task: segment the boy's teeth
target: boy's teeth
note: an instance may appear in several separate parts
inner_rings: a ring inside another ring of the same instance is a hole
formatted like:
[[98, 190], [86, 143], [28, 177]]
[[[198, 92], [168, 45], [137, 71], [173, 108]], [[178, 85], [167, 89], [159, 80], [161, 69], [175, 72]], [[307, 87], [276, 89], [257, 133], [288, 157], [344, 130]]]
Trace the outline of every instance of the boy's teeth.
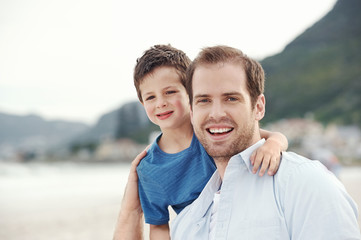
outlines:
[[231, 130], [231, 128], [211, 128], [208, 130], [212, 133], [222, 133], [227, 132]]

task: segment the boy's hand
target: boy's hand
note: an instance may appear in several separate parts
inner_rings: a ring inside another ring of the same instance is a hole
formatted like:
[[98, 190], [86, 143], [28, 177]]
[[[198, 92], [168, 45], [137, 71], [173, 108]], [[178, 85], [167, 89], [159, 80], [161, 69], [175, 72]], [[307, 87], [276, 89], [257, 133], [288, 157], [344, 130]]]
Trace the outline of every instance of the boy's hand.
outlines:
[[146, 149], [138, 155], [132, 162], [125, 191], [121, 205], [121, 208], [118, 219], [115, 229], [113, 240], [142, 240], [143, 238], [144, 227], [143, 214], [138, 193], [138, 174], [137, 176], [136, 168], [141, 160], [141, 159], [145, 157], [147, 153], [147, 149]]
[[277, 172], [280, 162], [280, 158], [281, 154], [280, 144], [278, 142], [271, 139], [267, 139], [263, 146], [259, 147], [258, 149], [253, 152], [250, 159], [253, 166], [252, 172], [255, 174], [261, 165], [261, 168], [259, 172], [259, 176], [263, 176], [266, 171], [267, 167], [268, 169], [268, 175], [272, 176], [273, 175]]
[[132, 161], [130, 170], [129, 171], [128, 180], [125, 191], [122, 203], [122, 210], [129, 212], [136, 211], [142, 212], [142, 210], [138, 193], [138, 177], [136, 169], [141, 160], [141, 159], [145, 157], [147, 153], [145, 148], [145, 150], [143, 151]]

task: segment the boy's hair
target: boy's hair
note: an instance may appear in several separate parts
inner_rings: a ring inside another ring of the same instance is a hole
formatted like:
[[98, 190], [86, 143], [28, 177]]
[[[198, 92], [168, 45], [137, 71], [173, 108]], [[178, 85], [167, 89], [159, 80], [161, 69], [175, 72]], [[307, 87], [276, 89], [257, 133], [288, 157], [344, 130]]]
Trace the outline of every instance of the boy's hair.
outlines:
[[149, 49], [144, 52], [143, 56], [137, 59], [136, 65], [134, 69], [134, 83], [137, 93], [140, 102], [143, 102], [140, 89], [139, 87], [142, 82], [146, 76], [152, 72], [157, 68], [163, 66], [174, 67], [180, 78], [180, 80], [185, 88], [186, 75], [186, 71], [191, 62], [189, 58], [184, 52], [180, 50], [175, 48], [168, 44], [169, 45], [155, 45]]
[[264, 89], [264, 84], [265, 78], [264, 71], [261, 65], [256, 61], [250, 58], [246, 55], [240, 50], [231, 47], [225, 46], [216, 46], [212, 47], [208, 47], [203, 49], [193, 61], [187, 71], [186, 91], [189, 97], [189, 102], [192, 107], [193, 94], [192, 83], [192, 79], [196, 68], [202, 65], [214, 64], [225, 63], [230, 63], [241, 64], [245, 71], [247, 79], [247, 87], [250, 94], [252, 107], [254, 107], [256, 103], [258, 96], [263, 93]]

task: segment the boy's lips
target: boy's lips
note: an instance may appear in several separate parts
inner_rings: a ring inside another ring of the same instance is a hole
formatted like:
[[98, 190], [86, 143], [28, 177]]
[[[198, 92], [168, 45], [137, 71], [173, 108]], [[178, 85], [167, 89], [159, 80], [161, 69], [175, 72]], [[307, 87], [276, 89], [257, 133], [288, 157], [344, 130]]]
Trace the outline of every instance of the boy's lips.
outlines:
[[162, 113], [156, 114], [156, 115], [158, 119], [162, 120], [166, 119], [172, 115], [173, 113], [173, 111], [167, 111]]

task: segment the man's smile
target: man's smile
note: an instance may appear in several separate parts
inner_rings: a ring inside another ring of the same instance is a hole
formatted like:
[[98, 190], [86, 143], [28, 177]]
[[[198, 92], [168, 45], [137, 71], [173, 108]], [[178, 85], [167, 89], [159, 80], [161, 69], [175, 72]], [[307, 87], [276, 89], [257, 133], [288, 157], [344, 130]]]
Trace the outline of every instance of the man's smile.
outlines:
[[228, 127], [226, 128], [207, 128], [207, 131], [213, 135], [216, 134], [216, 135], [221, 134], [227, 133], [232, 131], [234, 129], [229, 127]]

